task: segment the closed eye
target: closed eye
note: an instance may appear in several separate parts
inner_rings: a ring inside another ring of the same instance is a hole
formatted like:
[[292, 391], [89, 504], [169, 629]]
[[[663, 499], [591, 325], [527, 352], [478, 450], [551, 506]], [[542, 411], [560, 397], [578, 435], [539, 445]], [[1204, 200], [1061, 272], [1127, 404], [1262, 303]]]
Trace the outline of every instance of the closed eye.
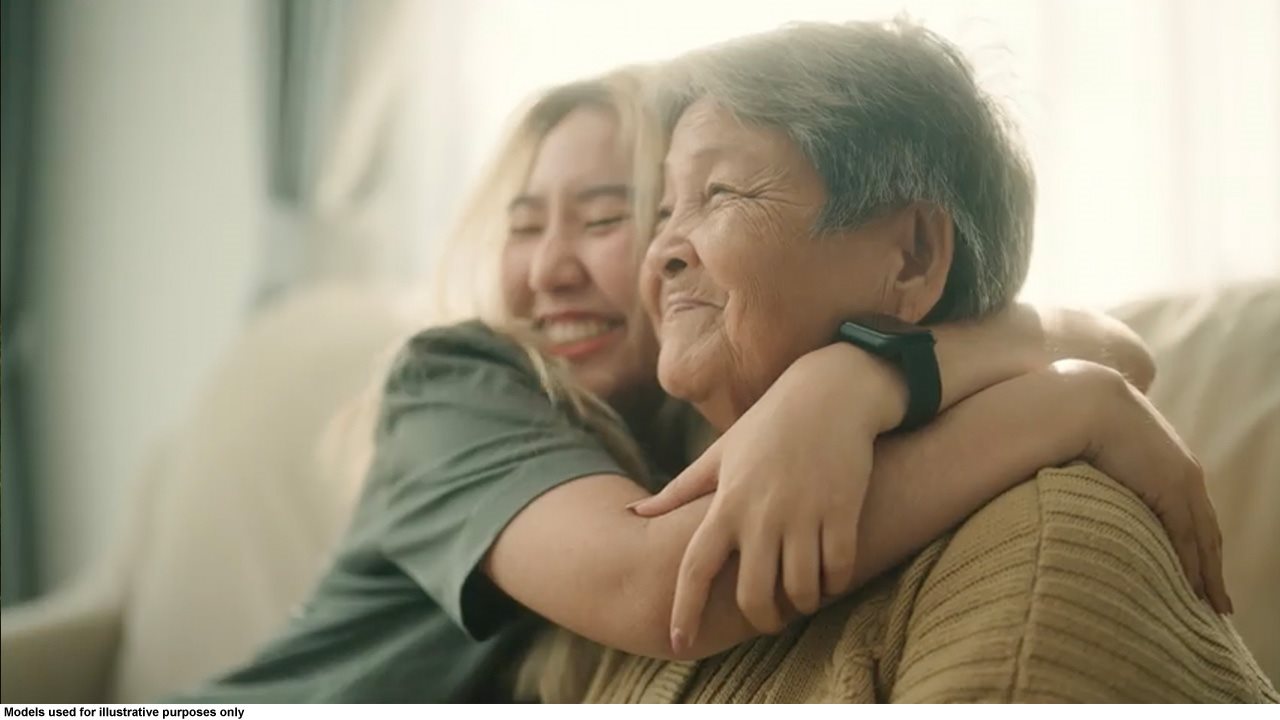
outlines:
[[709, 200], [718, 196], [731, 195], [737, 196], [741, 194], [735, 189], [721, 183], [711, 183], [707, 188], [705, 197]]
[[661, 230], [672, 215], [672, 210], [668, 207], [660, 207], [658, 210], [656, 215], [654, 229], [655, 233], [661, 231]]
[[620, 224], [629, 219], [629, 215], [621, 215], [611, 216], [588, 221], [585, 225], [588, 230], [608, 230]]
[[520, 226], [513, 226], [509, 228], [509, 234], [512, 238], [523, 239], [533, 238], [542, 234], [543, 230], [542, 226], [538, 225], [522, 225]]

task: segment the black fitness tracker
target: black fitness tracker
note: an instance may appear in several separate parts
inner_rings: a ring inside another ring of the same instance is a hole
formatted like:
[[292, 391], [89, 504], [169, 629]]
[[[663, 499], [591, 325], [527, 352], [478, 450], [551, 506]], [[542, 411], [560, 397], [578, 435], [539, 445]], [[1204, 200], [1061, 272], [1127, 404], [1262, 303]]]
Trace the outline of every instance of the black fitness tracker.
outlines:
[[889, 362], [901, 371], [907, 383], [909, 399], [904, 419], [895, 432], [912, 430], [926, 423], [936, 415], [941, 401], [941, 379], [934, 348], [935, 340], [931, 331], [885, 315], [868, 315], [840, 323], [836, 341], [849, 343]]

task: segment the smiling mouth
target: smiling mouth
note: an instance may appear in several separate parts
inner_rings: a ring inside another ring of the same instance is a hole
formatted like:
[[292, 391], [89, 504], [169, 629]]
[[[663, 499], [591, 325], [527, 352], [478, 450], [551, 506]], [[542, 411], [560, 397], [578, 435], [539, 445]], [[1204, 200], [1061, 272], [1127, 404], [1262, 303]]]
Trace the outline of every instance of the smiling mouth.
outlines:
[[663, 307], [663, 317], [668, 317], [685, 311], [703, 308], [720, 309], [718, 305], [710, 302], [689, 297], [678, 297], [668, 300]]
[[578, 342], [601, 336], [621, 326], [621, 321], [600, 319], [575, 319], [569, 320], [544, 322], [541, 327], [542, 334], [550, 344], [557, 345]]
[[546, 351], [553, 355], [573, 359], [592, 354], [609, 346], [621, 337], [624, 322], [620, 320], [597, 318], [576, 318], [570, 319], [547, 320], [541, 323], [538, 329], [546, 342]]

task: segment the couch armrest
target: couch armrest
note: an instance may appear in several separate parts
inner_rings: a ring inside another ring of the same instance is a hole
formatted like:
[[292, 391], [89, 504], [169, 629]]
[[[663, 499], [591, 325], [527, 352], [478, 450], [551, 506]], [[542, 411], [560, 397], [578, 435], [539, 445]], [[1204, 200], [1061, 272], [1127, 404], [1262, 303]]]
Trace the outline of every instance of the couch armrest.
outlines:
[[0, 703], [82, 703], [106, 701], [121, 633], [121, 606], [101, 586], [83, 585], [47, 598], [5, 610], [0, 617]]

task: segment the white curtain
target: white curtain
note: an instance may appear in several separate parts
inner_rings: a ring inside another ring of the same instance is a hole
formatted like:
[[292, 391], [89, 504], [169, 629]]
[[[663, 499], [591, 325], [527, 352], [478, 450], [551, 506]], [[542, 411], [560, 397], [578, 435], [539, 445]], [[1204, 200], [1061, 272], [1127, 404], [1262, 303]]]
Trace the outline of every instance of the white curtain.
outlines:
[[1053, 2], [1041, 5], [1037, 73], [1030, 78], [1035, 101], [1029, 123], [1041, 186], [1036, 249], [1027, 294], [1052, 300], [1107, 303], [1173, 288], [1201, 289], [1222, 282], [1258, 276], [1280, 276], [1280, 2], [1174, 2], [1086, 3]]
[[300, 283], [339, 278], [370, 282], [396, 276], [400, 238], [394, 219], [392, 141], [403, 110], [410, 68], [416, 57], [412, 50], [425, 26], [427, 3], [416, 0], [279, 0], [268, 7], [267, 50], [271, 70], [268, 91], [268, 139], [271, 195], [262, 296], [271, 296]]
[[1195, 289], [1258, 276], [1280, 276], [1280, 4], [1272, 0], [1205, 2], [1198, 0], [985, 0], [961, 3], [944, 0], [794, 0], [788, 3], [692, 2], [685, 0], [546, 1], [486, 0], [465, 3], [431, 2], [433, 21], [424, 16], [410, 69], [415, 89], [398, 142], [410, 162], [398, 179], [403, 238], [420, 251], [439, 236], [464, 187], [491, 148], [503, 119], [531, 90], [624, 63], [660, 59], [693, 47], [796, 20], [882, 19], [905, 11], [959, 44], [972, 58], [985, 85], [1007, 102], [1021, 123], [1036, 166], [1040, 185], [1036, 252], [1024, 297], [1032, 300], [1102, 307], [1158, 292]]

